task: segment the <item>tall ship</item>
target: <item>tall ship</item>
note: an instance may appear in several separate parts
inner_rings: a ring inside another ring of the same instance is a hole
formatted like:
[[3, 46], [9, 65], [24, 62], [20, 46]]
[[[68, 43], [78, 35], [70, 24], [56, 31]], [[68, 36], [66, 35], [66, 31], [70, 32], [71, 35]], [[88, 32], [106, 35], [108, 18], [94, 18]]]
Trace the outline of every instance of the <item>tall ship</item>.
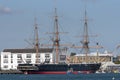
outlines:
[[67, 58], [67, 55], [61, 54], [60, 45], [59, 29], [58, 22], [57, 10], [55, 7], [55, 15], [54, 19], [55, 23], [55, 30], [53, 31], [56, 31], [52, 33], [54, 33], [53, 44], [54, 48], [53, 46], [53, 53], [54, 51], [53, 57], [53, 61], [54, 62], [50, 63], [50, 59], [46, 59], [44, 63], [39, 63], [38, 54], [40, 49], [39, 46], [38, 33], [37, 26], [35, 26], [36, 36], [35, 51], [36, 49], [36, 63], [34, 64], [27, 63], [21, 64], [19, 64], [17, 68], [25, 74], [66, 74], [70, 73], [74, 74], [85, 73], [94, 73], [100, 68], [101, 64], [102, 63], [90, 63], [87, 61], [88, 55], [87, 55], [89, 52], [89, 47], [88, 43], [89, 45], [88, 34], [88, 30], [87, 26], [88, 28], [87, 22], [86, 11], [85, 13], [84, 28], [84, 37], [82, 42], [81, 40], [82, 46], [83, 50], [84, 49], [86, 56], [86, 61], [83, 63], [74, 63], [66, 62]]

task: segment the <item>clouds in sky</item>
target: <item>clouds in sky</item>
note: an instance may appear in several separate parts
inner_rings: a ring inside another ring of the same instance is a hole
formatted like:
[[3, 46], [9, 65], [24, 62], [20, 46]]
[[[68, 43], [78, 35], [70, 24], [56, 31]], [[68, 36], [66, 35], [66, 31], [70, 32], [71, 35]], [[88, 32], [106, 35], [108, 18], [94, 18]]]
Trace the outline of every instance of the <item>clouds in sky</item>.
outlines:
[[12, 14], [12, 9], [8, 7], [2, 6], [0, 6], [0, 14]]

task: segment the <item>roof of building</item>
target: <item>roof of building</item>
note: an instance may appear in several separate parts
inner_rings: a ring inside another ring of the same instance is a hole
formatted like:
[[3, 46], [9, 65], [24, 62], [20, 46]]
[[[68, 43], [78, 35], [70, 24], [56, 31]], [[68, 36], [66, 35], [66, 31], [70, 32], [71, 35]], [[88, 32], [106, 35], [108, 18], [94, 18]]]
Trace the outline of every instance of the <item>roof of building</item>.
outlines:
[[[29, 49], [4, 49], [3, 52], [7, 52], [16, 53], [36, 53], [36, 49], [31, 49], [27, 48]], [[41, 48], [40, 50], [39, 48], [39, 53], [48, 53], [46, 52], [52, 53], [53, 49], [51, 48]]]

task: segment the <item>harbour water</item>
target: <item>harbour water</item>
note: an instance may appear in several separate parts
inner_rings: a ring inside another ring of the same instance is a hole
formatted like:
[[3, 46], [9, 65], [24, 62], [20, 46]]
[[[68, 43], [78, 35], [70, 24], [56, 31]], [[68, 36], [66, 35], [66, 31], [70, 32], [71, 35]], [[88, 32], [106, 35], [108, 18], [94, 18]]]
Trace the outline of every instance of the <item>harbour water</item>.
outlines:
[[73, 74], [59, 75], [39, 75], [41, 74], [38, 75], [34, 74], [36, 75], [31, 75], [17, 74], [0, 74], [0, 80], [120, 80], [120, 74], [118, 73], [119, 74], [108, 73], [104, 73], [102, 74]]

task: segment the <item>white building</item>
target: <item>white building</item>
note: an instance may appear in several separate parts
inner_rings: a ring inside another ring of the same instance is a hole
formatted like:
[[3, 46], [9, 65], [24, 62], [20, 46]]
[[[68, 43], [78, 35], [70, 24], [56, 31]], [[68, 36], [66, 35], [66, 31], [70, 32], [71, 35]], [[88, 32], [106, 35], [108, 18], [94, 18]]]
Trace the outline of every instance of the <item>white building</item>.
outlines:
[[[36, 50], [34, 49], [4, 49], [2, 53], [1, 51], [1, 70], [13, 70], [17, 69], [18, 64], [29, 63], [35, 64], [36, 58]], [[48, 59], [51, 64], [53, 62], [52, 58], [53, 60], [53, 52], [52, 54], [53, 50], [48, 48], [46, 49], [47, 48], [43, 49], [39, 49], [38, 57], [39, 63], [43, 63]]]

